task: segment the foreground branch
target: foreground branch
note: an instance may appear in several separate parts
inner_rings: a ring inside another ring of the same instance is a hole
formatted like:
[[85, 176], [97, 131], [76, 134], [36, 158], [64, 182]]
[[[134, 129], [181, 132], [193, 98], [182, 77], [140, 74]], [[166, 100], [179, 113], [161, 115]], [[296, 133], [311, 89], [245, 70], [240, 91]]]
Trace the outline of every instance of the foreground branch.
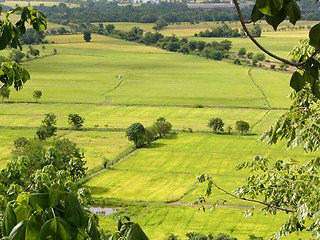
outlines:
[[249, 199], [237, 196], [233, 194], [228, 192], [217, 185], [216, 185], [214, 181], [212, 181], [212, 184], [219, 190], [237, 199], [243, 200], [245, 201], [258, 203], [269, 207], [274, 208], [278, 210], [288, 212], [286, 213], [290, 212], [294, 212], [294, 210], [293, 209], [285, 208], [280, 207], [269, 204], [265, 202], [260, 201], [252, 199]]
[[270, 56], [280, 61], [292, 66], [299, 67], [305, 64], [309, 59], [313, 58], [318, 54], [318, 50], [317, 50], [309, 57], [307, 61], [300, 63], [295, 63], [288, 60], [280, 57], [272, 53], [263, 47], [252, 35], [249, 31], [247, 27], [246, 28], [246, 23], [250, 23], [252, 21], [246, 22], [245, 22], [243, 17], [242, 14], [239, 4], [237, 0], [233, 0], [233, 2], [236, 8], [240, 22], [244, 30], [247, 35], [256, 46], [264, 52]]

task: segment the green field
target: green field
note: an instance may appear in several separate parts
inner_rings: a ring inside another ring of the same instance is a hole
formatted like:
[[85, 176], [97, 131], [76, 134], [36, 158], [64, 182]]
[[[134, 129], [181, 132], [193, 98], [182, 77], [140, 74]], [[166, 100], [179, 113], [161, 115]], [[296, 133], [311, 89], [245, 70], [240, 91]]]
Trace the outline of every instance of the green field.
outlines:
[[[206, 212], [198, 211], [196, 207], [185, 207], [154, 205], [148, 205], [147, 207], [141, 208], [135, 207], [135, 209], [128, 212], [125, 214], [132, 213], [134, 221], [139, 223], [150, 239], [164, 239], [172, 233], [179, 236], [179, 239], [184, 239], [185, 233], [195, 231], [207, 234], [211, 233], [216, 235], [220, 232], [226, 233], [240, 240], [249, 239], [249, 234], [253, 234], [259, 237], [263, 237], [263, 239], [267, 239], [272, 236], [272, 233], [276, 232], [285, 219], [287, 215], [280, 213], [275, 216], [271, 215], [266, 215], [258, 209], [252, 217], [244, 218], [245, 209], [238, 209], [218, 208], [211, 212], [210, 212], [208, 208]], [[116, 222], [114, 216], [109, 217], [101, 217], [101, 226], [108, 229], [116, 230]], [[309, 235], [305, 233], [296, 233], [281, 239], [288, 240], [309, 239]]]
[[[214, 215], [197, 211], [196, 207], [184, 207], [188, 202], [192, 202], [203, 190], [205, 186], [196, 186], [196, 176], [201, 173], [211, 173], [216, 181], [228, 190], [234, 189], [248, 173], [233, 171], [234, 166], [257, 155], [271, 154], [273, 160], [289, 156], [304, 162], [308, 157], [299, 149], [287, 151], [283, 142], [269, 149], [265, 143], [256, 142], [260, 134], [270, 126], [290, 105], [290, 100], [286, 97], [291, 91], [289, 84], [290, 74], [238, 66], [224, 61], [214, 61], [194, 56], [168, 52], [157, 48], [93, 34], [91, 43], [84, 42], [82, 35], [68, 35], [64, 36], [48, 36], [47, 40], [55, 42], [47, 45], [43, 57], [23, 63], [32, 76], [20, 93], [12, 90], [9, 103], [0, 103], [0, 136], [2, 155], [0, 159], [0, 168], [4, 167], [10, 156], [13, 140], [20, 136], [33, 137], [45, 114], [51, 112], [57, 115], [58, 136], [68, 138], [76, 143], [84, 151], [88, 169], [102, 169], [103, 160], [120, 160], [107, 170], [102, 170], [94, 176], [90, 176], [86, 186], [90, 187], [94, 197], [120, 203], [124, 201], [130, 206], [130, 201], [141, 202], [146, 206], [140, 209], [134, 219], [140, 223], [151, 239], [160, 240], [170, 233], [181, 235], [189, 231], [199, 231], [205, 233], [225, 232], [244, 240], [251, 233], [266, 237], [276, 230], [285, 217], [279, 216], [264, 218], [261, 213], [247, 221], [242, 218], [242, 203], [234, 200], [228, 203], [230, 209], [218, 209]], [[146, 148], [142, 148], [126, 155], [133, 145], [125, 136], [125, 129], [135, 122], [140, 122], [145, 126], [149, 126], [160, 117], [164, 117], [173, 124], [173, 130], [177, 133], [156, 141]], [[225, 123], [225, 128], [232, 126], [232, 135], [224, 134], [213, 134], [207, 126], [209, 118], [221, 117]], [[68, 131], [67, 115], [75, 112], [85, 118], [83, 131]], [[251, 129], [250, 135], [241, 136], [235, 130], [235, 123], [238, 119], [249, 122]], [[102, 227], [113, 228], [116, 221], [110, 218], [102, 218]], [[44, 94], [37, 104], [32, 97], [33, 90], [41, 90]], [[215, 194], [207, 201], [211, 202], [225, 196]], [[271, 43], [282, 38], [271, 39], [267, 36], [260, 38]], [[178, 201], [183, 206], [170, 206], [165, 203]], [[184, 133], [180, 131], [190, 127], [195, 133]], [[240, 39], [234, 46], [239, 46], [249, 39]], [[54, 48], [58, 50], [58, 55], [51, 54]], [[284, 52], [288, 45], [278, 52]], [[225, 219], [224, 225], [219, 219]]]

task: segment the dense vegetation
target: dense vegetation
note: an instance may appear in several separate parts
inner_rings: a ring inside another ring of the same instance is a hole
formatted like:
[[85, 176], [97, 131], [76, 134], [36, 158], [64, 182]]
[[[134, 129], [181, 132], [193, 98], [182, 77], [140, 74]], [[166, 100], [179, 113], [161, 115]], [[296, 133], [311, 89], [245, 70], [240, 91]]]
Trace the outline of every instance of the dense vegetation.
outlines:
[[[74, 23], [78, 24], [84, 22], [84, 23], [95, 22], [130, 22], [155, 23], [158, 19], [162, 19], [169, 23], [178, 22], [189, 22], [193, 23], [201, 21], [235, 21], [239, 20], [237, 13], [234, 8], [192, 9], [183, 3], [160, 2], [159, 4], [145, 3], [140, 6], [126, 5], [128, 6], [120, 6], [115, 2], [106, 3], [103, 1], [90, 1], [83, 3], [81, 7], [69, 8], [64, 3], [60, 3], [59, 6], [48, 7], [44, 6], [40, 6], [39, 9], [46, 13], [51, 21], [65, 25]], [[314, 4], [309, 3], [310, 0], [303, 1], [303, 5], [302, 12], [305, 20], [319, 20], [320, 14], [314, 6]], [[243, 8], [243, 14], [246, 19], [250, 19], [251, 9], [249, 8]]]
[[[77, 8], [69, 8], [64, 4], [62, 3], [57, 6], [49, 7], [41, 6], [39, 9], [46, 13], [49, 18], [54, 22], [63, 24], [87, 22], [130, 22], [155, 23], [160, 17], [169, 23], [174, 22], [183, 22], [214, 21], [235, 21], [239, 19], [234, 9], [230, 8], [224, 9], [219, 8], [217, 9], [189, 9], [187, 5], [183, 3], [160, 2], [159, 4], [146, 3], [141, 5], [142, 6], [135, 7], [131, 5], [125, 6], [120, 6], [115, 2], [106, 3], [103, 1], [93, 2], [91, 1], [86, 4]], [[246, 15], [249, 19], [249, 9], [245, 9]]]

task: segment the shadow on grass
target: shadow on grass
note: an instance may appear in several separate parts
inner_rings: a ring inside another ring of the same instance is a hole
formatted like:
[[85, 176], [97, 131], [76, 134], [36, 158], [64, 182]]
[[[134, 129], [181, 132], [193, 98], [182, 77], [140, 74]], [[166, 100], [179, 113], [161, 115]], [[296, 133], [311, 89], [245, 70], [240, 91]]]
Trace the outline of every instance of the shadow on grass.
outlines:
[[167, 135], [162, 138], [164, 139], [177, 139], [178, 138], [178, 134], [174, 133]]
[[166, 145], [167, 144], [162, 143], [154, 142], [152, 143], [145, 148], [150, 149], [155, 149], [160, 148]]
[[98, 194], [107, 193], [109, 190], [109, 188], [102, 187], [96, 186], [90, 186], [91, 192], [93, 194]]

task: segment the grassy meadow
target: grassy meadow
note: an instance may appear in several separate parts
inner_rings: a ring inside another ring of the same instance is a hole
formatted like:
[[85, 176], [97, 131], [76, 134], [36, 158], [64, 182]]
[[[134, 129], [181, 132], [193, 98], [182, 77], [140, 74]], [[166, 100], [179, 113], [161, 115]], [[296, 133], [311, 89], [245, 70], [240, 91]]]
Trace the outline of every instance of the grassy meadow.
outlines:
[[[263, 155], [270, 154], [273, 160], [286, 157], [292, 157], [303, 162], [309, 157], [299, 149], [287, 151], [284, 142], [268, 148], [266, 143], [257, 142], [259, 135], [271, 125], [290, 105], [290, 101], [287, 97], [291, 91], [289, 84], [290, 74], [238, 66], [225, 61], [216, 61], [170, 52], [144, 45], [97, 35], [93, 35], [90, 43], [84, 42], [82, 35], [67, 35], [63, 36], [47, 36], [49, 43], [39, 58], [22, 63], [30, 72], [31, 78], [20, 92], [12, 91], [8, 102], [0, 104], [0, 138], [2, 154], [0, 161], [0, 168], [4, 167], [10, 156], [13, 140], [20, 136], [33, 137], [45, 114], [51, 112], [57, 115], [58, 137], [65, 137], [75, 142], [84, 151], [88, 169], [101, 169], [104, 159], [120, 160], [108, 169], [104, 169], [89, 178], [85, 185], [90, 188], [94, 197], [103, 201], [129, 205], [126, 209], [142, 227], [151, 239], [159, 240], [171, 233], [182, 236], [189, 231], [199, 231], [205, 233], [225, 232], [240, 239], [246, 239], [250, 233], [268, 238], [286, 217], [281, 214], [274, 216], [265, 216], [259, 211], [252, 218], [244, 219], [242, 206], [247, 204], [232, 200], [226, 209], [218, 209], [211, 213], [198, 212], [196, 207], [184, 206], [203, 193], [204, 186], [196, 185], [196, 176], [201, 173], [209, 173], [216, 179], [217, 183], [229, 190], [239, 186], [248, 172], [234, 172], [234, 166], [259, 154]], [[133, 123], [140, 122], [145, 126], [150, 126], [158, 117], [164, 117], [171, 122], [176, 133], [156, 141], [147, 147], [136, 150], [126, 155], [133, 145], [125, 136], [125, 129]], [[232, 134], [213, 134], [207, 126], [209, 118], [221, 117], [225, 123], [225, 128], [232, 126]], [[67, 115], [75, 112], [85, 118], [83, 131], [72, 131], [68, 129]], [[279, 50], [282, 55], [288, 47], [284, 44], [296, 40], [296, 36], [285, 37], [280, 35], [270, 39], [267, 32], [261, 39], [274, 43], [283, 39], [284, 48]], [[234, 130], [236, 120], [245, 120], [251, 125], [250, 135], [242, 136]], [[101, 218], [101, 226], [113, 230], [116, 222], [113, 216]], [[43, 95], [37, 104], [32, 97], [33, 90], [41, 90]], [[249, 39], [232, 39], [235, 48], [245, 42], [249, 45]], [[213, 194], [208, 203], [226, 197], [220, 194]], [[181, 132], [187, 128], [192, 128], [193, 133]], [[303, 235], [296, 235], [289, 239], [297, 239]], [[166, 204], [179, 201], [177, 206]], [[57, 49], [58, 54], [52, 54], [53, 49]]]

